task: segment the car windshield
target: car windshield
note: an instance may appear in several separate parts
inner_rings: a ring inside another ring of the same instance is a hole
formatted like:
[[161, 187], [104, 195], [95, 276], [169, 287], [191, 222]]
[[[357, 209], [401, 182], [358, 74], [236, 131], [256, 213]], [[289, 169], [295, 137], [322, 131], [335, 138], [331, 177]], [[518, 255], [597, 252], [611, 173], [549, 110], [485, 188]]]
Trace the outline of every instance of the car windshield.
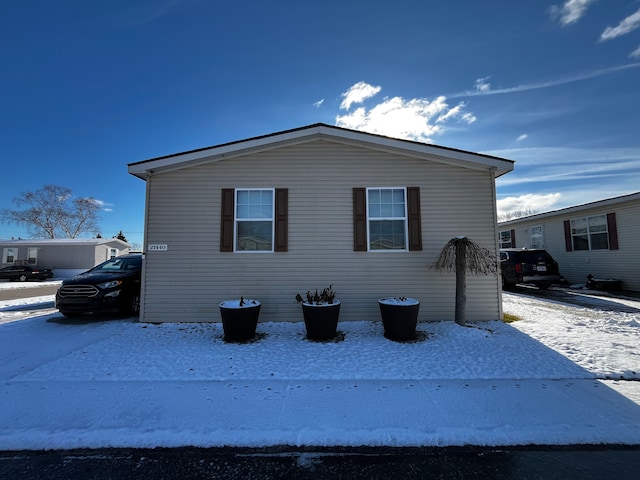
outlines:
[[91, 271], [96, 272], [110, 272], [129, 271], [139, 269], [141, 266], [141, 258], [115, 258], [93, 268]]

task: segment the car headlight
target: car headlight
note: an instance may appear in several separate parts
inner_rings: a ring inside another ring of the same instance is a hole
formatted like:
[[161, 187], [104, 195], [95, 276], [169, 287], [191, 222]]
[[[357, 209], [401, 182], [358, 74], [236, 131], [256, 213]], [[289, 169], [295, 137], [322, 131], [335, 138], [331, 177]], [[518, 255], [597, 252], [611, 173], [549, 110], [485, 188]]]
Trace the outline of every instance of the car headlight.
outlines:
[[97, 284], [98, 287], [102, 289], [108, 289], [116, 287], [122, 284], [122, 280], [112, 280], [114, 281], [110, 281], [102, 283]]

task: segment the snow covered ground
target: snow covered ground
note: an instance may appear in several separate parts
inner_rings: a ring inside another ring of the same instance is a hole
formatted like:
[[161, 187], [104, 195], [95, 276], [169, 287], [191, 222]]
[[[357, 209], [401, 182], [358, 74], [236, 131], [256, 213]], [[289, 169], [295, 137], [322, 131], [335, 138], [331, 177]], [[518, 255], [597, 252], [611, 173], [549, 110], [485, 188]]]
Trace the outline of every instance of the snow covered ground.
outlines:
[[421, 342], [397, 343], [384, 339], [380, 322], [343, 322], [338, 326], [345, 339], [334, 343], [313, 343], [305, 341], [303, 323], [259, 323], [257, 342], [243, 345], [224, 344], [221, 324], [140, 324], [131, 319], [70, 322], [54, 311], [52, 296], [0, 303], [0, 450], [98, 447], [326, 445], [349, 446], [409, 446], [640, 443], [640, 300], [583, 296], [586, 307], [515, 293], [504, 293], [504, 311], [523, 318], [510, 324], [495, 321], [464, 328], [452, 322], [420, 324]]

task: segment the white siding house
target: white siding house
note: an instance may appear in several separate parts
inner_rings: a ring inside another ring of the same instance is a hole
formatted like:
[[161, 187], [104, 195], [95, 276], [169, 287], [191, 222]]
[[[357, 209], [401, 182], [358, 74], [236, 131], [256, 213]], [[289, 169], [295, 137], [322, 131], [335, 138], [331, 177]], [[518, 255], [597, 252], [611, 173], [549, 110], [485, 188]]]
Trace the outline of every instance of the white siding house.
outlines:
[[633, 291], [640, 291], [640, 192], [607, 199], [499, 223], [499, 242], [502, 247], [531, 248], [545, 248], [559, 264], [561, 275], [572, 284], [586, 283], [588, 274], [598, 278], [621, 280], [622, 289]]
[[[497, 247], [495, 178], [512, 170], [514, 162], [500, 158], [318, 124], [306, 127], [130, 164], [128, 172], [146, 181], [145, 242], [141, 322], [220, 322], [219, 302], [243, 296], [261, 300], [260, 321], [297, 321], [303, 319], [294, 295], [333, 285], [342, 303], [340, 321], [380, 319], [377, 300], [386, 296], [410, 296], [421, 300], [421, 321], [453, 320], [455, 274], [440, 274], [428, 269], [446, 243], [454, 236], [465, 235], [495, 252]], [[468, 277], [468, 320], [498, 319], [502, 313], [498, 277]]]
[[62, 278], [87, 270], [98, 264], [107, 260], [112, 257], [129, 253], [131, 248], [129, 244], [116, 238], [93, 238], [89, 239], [34, 239], [0, 240], [0, 251], [2, 255], [1, 263], [2, 267], [13, 265], [36, 265], [42, 268], [50, 268], [54, 270], [55, 277]]

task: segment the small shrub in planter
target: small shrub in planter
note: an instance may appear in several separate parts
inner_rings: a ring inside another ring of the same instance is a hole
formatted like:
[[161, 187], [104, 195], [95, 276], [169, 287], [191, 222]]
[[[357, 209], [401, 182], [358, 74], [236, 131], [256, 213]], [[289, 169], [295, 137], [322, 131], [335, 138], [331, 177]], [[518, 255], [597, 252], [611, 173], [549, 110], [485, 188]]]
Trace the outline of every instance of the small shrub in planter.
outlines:
[[384, 329], [384, 336], [390, 340], [399, 341], [410, 341], [416, 339], [416, 329], [420, 302], [414, 298], [400, 297], [382, 298], [378, 301]]
[[326, 341], [336, 339], [340, 307], [340, 301], [335, 299], [336, 294], [331, 285], [321, 291], [316, 290], [314, 295], [308, 290], [304, 298], [299, 294], [296, 295], [296, 301], [302, 305], [303, 315], [307, 334], [306, 339], [313, 341]]
[[240, 343], [254, 339], [261, 305], [259, 301], [252, 299], [245, 299], [242, 296], [240, 299], [223, 301], [219, 305], [221, 314], [224, 333], [224, 342]]

